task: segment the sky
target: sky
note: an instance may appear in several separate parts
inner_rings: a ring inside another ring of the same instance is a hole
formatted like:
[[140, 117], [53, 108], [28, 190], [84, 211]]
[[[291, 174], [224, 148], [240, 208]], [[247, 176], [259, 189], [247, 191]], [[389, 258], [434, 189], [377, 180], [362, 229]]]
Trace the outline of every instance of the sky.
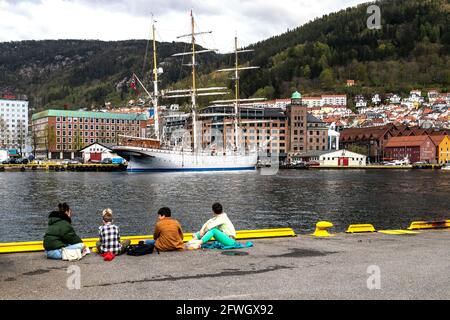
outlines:
[[196, 28], [200, 31], [213, 31], [211, 35], [199, 36], [199, 43], [211, 49], [218, 49], [222, 52], [232, 51], [234, 43], [234, 36], [238, 36], [240, 46], [248, 45], [297, 27], [317, 17], [368, 1], [366, 0], [194, 0], [0, 0], [0, 42], [26, 40], [61, 39], [87, 39], [110, 40], [151, 39], [151, 14], [155, 16], [158, 41], [177, 41], [176, 37], [190, 32], [190, 10], [193, 10], [196, 21]]

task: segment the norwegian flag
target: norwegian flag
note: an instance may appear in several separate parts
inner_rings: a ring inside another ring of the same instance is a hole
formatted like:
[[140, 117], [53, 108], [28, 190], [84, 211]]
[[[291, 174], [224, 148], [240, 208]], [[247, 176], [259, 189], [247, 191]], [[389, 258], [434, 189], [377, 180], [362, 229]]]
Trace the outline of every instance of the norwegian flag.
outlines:
[[137, 94], [139, 94], [139, 90], [138, 92], [136, 84], [136, 79], [135, 75], [133, 75], [132, 80], [130, 86]]

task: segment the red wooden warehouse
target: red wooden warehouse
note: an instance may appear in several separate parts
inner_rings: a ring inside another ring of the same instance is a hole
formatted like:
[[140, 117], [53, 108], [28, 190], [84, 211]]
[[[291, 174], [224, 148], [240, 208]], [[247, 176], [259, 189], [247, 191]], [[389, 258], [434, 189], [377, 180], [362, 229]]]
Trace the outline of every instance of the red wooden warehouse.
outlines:
[[395, 160], [402, 160], [406, 157], [408, 157], [410, 162], [419, 162], [434, 163], [436, 158], [436, 148], [431, 138], [427, 135], [423, 135], [421, 136], [408, 136], [392, 137], [388, 142], [385, 147], [385, 157]]

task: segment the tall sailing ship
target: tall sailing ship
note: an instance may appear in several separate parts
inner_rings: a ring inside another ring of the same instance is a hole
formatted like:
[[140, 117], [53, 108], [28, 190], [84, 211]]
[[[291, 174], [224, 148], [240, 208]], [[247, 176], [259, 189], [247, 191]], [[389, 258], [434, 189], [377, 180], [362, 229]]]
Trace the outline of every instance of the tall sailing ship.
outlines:
[[125, 142], [113, 148], [116, 153], [128, 160], [128, 171], [134, 172], [153, 171], [159, 172], [172, 171], [226, 171], [255, 170], [258, 158], [258, 153], [256, 149], [251, 150], [242, 146], [240, 142], [242, 140], [239, 120], [240, 112], [240, 102], [260, 99], [239, 99], [239, 74], [241, 70], [253, 69], [258, 67], [239, 67], [238, 55], [253, 50], [239, 50], [237, 44], [237, 38], [235, 38], [235, 63], [234, 68], [217, 70], [221, 72], [234, 72], [235, 90], [235, 96], [233, 100], [222, 100], [221, 103], [230, 103], [234, 105], [234, 113], [230, 115], [233, 119], [234, 125], [234, 142], [231, 148], [222, 147], [222, 149], [204, 150], [198, 140], [203, 140], [203, 130], [199, 127], [197, 98], [203, 96], [224, 95], [227, 88], [220, 87], [208, 88], [196, 88], [196, 58], [198, 54], [214, 51], [215, 50], [196, 50], [196, 36], [210, 32], [196, 32], [194, 17], [191, 11], [191, 33], [177, 38], [191, 37], [192, 51], [181, 53], [172, 56], [191, 56], [191, 62], [188, 66], [192, 67], [192, 87], [185, 90], [164, 91], [164, 98], [176, 98], [189, 97], [191, 102], [192, 136], [186, 148], [177, 148], [166, 144], [161, 137], [159, 102], [160, 93], [158, 87], [158, 81], [159, 71], [157, 65], [155, 30], [155, 20], [152, 24], [153, 42], [153, 94], [149, 93], [140, 80], [136, 77], [151, 99], [154, 109], [154, 117], [155, 139], [136, 137], [123, 137]]

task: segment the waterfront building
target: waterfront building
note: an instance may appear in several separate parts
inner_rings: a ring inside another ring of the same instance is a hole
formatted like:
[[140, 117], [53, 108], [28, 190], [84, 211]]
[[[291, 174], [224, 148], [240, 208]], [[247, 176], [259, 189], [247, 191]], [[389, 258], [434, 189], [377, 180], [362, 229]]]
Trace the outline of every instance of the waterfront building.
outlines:
[[[265, 150], [269, 154], [278, 154], [280, 159], [283, 160], [287, 158], [289, 132], [288, 131], [288, 119], [284, 110], [280, 108], [245, 107], [241, 106], [239, 123], [242, 131], [240, 136], [242, 137], [241, 145], [243, 144], [246, 150], [255, 149]], [[199, 117], [202, 123], [202, 143], [204, 148], [214, 142], [211, 133], [213, 128], [216, 132], [220, 132], [223, 145], [229, 148], [233, 147], [235, 138], [234, 123], [230, 116], [234, 111], [234, 106], [228, 106], [214, 105], [203, 109]]]
[[367, 156], [346, 150], [338, 150], [336, 151], [328, 152], [324, 153], [319, 156], [319, 160], [320, 166], [335, 167], [360, 167], [367, 166]]
[[17, 149], [20, 154], [24, 153], [27, 147], [28, 129], [28, 112], [29, 102], [26, 100], [21, 100], [14, 96], [2, 96], [0, 99], [0, 148]]
[[328, 150], [332, 151], [333, 150], [339, 150], [340, 132], [337, 131], [337, 127], [336, 123], [333, 122], [330, 126], [328, 130]]
[[311, 151], [324, 151], [328, 149], [328, 128], [325, 122], [322, 121], [308, 113], [308, 107], [302, 102], [302, 95], [298, 92], [293, 92], [291, 99], [291, 103], [287, 108], [286, 112], [289, 120], [289, 147], [288, 152], [291, 158], [300, 154]]
[[161, 117], [162, 128], [163, 132], [162, 133], [163, 137], [169, 138], [175, 131], [185, 129], [188, 123], [189, 117], [190, 119], [190, 114], [178, 111], [174, 111], [170, 110], [172, 111], [167, 111], [162, 114]]
[[436, 160], [438, 164], [445, 164], [450, 162], [450, 139], [448, 135], [431, 135], [430, 137], [435, 145], [436, 147]]
[[108, 144], [94, 143], [80, 150], [80, 152], [82, 155], [83, 160], [85, 163], [90, 162], [100, 162], [105, 159], [119, 158], [119, 156], [113, 152], [112, 148], [115, 144]]
[[[264, 150], [269, 154], [279, 154], [279, 158], [283, 161], [293, 155], [314, 150], [327, 150], [329, 142], [328, 137], [328, 128], [326, 123], [308, 113], [308, 107], [303, 102], [301, 93], [295, 92], [292, 96], [289, 103], [285, 109], [272, 107], [268, 108], [241, 106], [239, 122], [243, 131], [243, 143], [246, 149], [253, 147]], [[233, 113], [234, 106], [213, 105], [203, 109], [199, 117], [202, 121], [203, 135], [202, 142], [206, 146], [212, 142], [210, 135], [211, 129], [215, 129], [223, 133], [223, 145], [234, 146], [234, 132], [233, 121], [228, 115]]]
[[292, 154], [303, 153], [308, 151], [307, 144], [308, 139], [307, 136], [308, 132], [307, 127], [308, 114], [307, 110], [307, 106], [303, 104], [302, 99], [302, 95], [297, 91], [292, 94], [291, 99], [291, 103], [287, 109], [287, 115], [289, 119], [289, 152]]
[[388, 123], [388, 125], [376, 127], [358, 128], [351, 128], [345, 129], [341, 132], [340, 143], [340, 149], [348, 149], [354, 146], [362, 147], [367, 150], [367, 154], [372, 162], [381, 162], [384, 157], [384, 147], [387, 143], [394, 135], [393, 131], [394, 125]]
[[72, 159], [80, 153], [78, 151], [91, 144], [97, 142], [106, 144], [110, 143], [117, 144], [120, 136], [146, 137], [148, 118], [148, 114], [138, 114], [130, 113], [126, 114], [114, 113], [59, 110], [46, 110], [32, 116], [32, 146], [37, 158], [66, 159]]
[[308, 163], [312, 166], [341, 167], [362, 167], [367, 166], [367, 156], [349, 151], [342, 149], [344, 150], [322, 151], [311, 151], [301, 154], [297, 155], [293, 157], [293, 162], [304, 162]]
[[385, 158], [392, 160], [401, 160], [408, 158], [410, 162], [414, 163], [417, 162], [436, 163], [436, 147], [429, 135], [421, 135], [419, 136], [402, 136], [392, 137], [387, 143], [384, 150]]
[[329, 130], [326, 124], [322, 121], [315, 117], [310, 114], [307, 114], [307, 151], [317, 150], [316, 151], [320, 150], [325, 151], [323, 150], [328, 150], [329, 136], [328, 134]]

